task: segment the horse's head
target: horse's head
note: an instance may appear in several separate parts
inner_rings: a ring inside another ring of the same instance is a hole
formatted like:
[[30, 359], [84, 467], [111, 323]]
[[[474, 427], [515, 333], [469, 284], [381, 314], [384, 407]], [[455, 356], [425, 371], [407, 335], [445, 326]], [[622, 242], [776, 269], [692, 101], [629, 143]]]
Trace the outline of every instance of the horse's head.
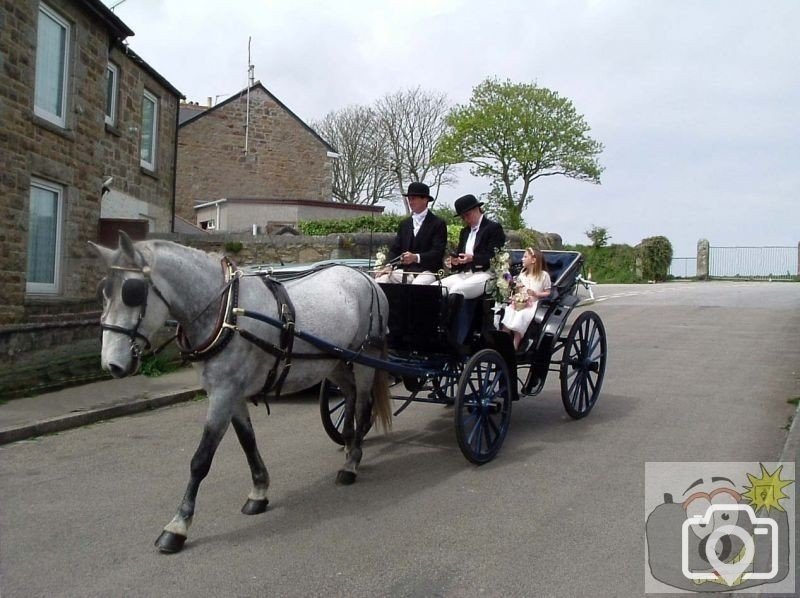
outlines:
[[120, 232], [119, 246], [115, 251], [89, 242], [109, 268], [109, 274], [99, 283], [98, 292], [103, 301], [103, 312], [101, 317], [102, 339], [101, 362], [103, 368], [117, 379], [137, 372], [140, 365], [142, 353], [150, 348], [152, 339], [168, 316], [168, 305], [152, 280], [150, 266], [125, 232]]

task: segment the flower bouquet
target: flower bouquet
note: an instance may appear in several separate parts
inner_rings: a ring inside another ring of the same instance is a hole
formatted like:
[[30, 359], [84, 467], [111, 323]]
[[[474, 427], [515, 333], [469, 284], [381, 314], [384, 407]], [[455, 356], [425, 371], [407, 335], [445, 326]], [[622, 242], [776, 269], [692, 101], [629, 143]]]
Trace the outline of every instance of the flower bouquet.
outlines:
[[528, 307], [530, 297], [529, 296], [526, 288], [523, 286], [521, 290], [516, 292], [512, 296], [512, 301], [513, 301], [515, 310], [519, 311]]

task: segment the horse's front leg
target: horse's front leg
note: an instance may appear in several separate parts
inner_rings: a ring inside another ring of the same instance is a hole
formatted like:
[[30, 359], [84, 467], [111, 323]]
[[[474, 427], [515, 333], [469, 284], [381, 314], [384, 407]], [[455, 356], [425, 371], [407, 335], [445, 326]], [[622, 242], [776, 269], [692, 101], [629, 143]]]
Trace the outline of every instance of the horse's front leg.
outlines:
[[224, 434], [231, 420], [231, 410], [229, 401], [224, 401], [210, 397], [207, 418], [200, 443], [193, 456], [190, 466], [190, 478], [182, 501], [175, 516], [166, 526], [155, 542], [155, 546], [162, 552], [171, 553], [180, 551], [185, 543], [195, 510], [195, 503], [200, 484], [209, 472], [214, 455]]
[[253, 488], [241, 510], [245, 514], [252, 515], [266, 512], [268, 504], [267, 493], [269, 485], [269, 474], [256, 445], [256, 440], [252, 424], [248, 414], [248, 407], [244, 401], [240, 401], [235, 408], [232, 420], [233, 427], [247, 459], [251, 472]]

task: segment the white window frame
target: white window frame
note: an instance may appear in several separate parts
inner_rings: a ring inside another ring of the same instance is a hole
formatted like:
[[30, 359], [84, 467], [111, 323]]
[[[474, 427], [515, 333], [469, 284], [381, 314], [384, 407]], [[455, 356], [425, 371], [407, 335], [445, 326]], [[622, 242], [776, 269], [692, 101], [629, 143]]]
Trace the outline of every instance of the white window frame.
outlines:
[[[142, 130], [140, 137], [140, 162], [141, 166], [151, 171], [155, 171], [157, 152], [158, 116], [159, 118], [159, 101], [157, 96], [144, 89], [142, 107], [142, 118], [141, 122]], [[144, 104], [145, 100], [151, 101], [154, 106], [152, 127], [151, 134], [152, 146], [151, 153], [152, 161], [146, 160], [142, 155], [144, 132]]]
[[[47, 109], [36, 104], [36, 93], [34, 93], [34, 114], [62, 128], [66, 128], [67, 100], [67, 92], [69, 77], [69, 60], [71, 36], [70, 37], [71, 29], [70, 24], [46, 4], [40, 2], [39, 7], [38, 18], [41, 19], [42, 15], [53, 20], [59, 25], [64, 28], [65, 35], [64, 52], [62, 58], [63, 78], [61, 90], [61, 114], [56, 114]], [[39, 23], [37, 21], [37, 37]]]
[[[111, 87], [111, 95], [109, 99], [108, 86], [108, 79], [106, 82], [106, 106], [105, 123], [114, 126], [116, 125], [117, 117], [118, 94], [119, 86], [119, 67], [115, 64], [109, 61], [107, 65], [106, 76], [110, 76], [114, 78]], [[109, 105], [110, 103], [110, 114], [108, 111]]]
[[[62, 243], [63, 215], [64, 209], [64, 189], [62, 186], [39, 179], [32, 178], [30, 186], [32, 192], [34, 187], [55, 193], [57, 202], [56, 209], [56, 230], [54, 248], [54, 258], [53, 279], [53, 283], [30, 282], [26, 280], [26, 292], [30, 294], [57, 294], [60, 289]], [[28, 253], [28, 249], [26, 246], [26, 278], [28, 273], [27, 261], [30, 257]], [[32, 198], [29, 192], [29, 214], [31, 208], [30, 203]], [[30, 234], [30, 224], [28, 230]]]

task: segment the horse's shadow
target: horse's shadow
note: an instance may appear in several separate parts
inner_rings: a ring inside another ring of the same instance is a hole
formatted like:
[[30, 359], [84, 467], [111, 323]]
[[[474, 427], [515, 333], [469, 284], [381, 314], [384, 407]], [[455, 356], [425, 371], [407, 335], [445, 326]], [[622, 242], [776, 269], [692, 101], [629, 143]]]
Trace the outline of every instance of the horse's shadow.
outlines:
[[371, 434], [364, 440], [365, 459], [360, 468], [357, 484], [350, 486], [334, 485], [335, 471], [341, 459], [342, 449], [336, 448], [319, 457], [330, 461], [330, 474], [320, 475], [281, 493], [263, 517], [247, 518], [246, 525], [220, 533], [195, 536], [184, 550], [208, 544], [247, 542], [292, 535], [336, 519], [357, 516], [361, 519], [376, 519], [380, 513], [443, 485], [451, 484], [453, 478], [470, 469], [477, 475], [515, 468], [520, 462], [531, 462], [547, 453], [552, 445], [588, 441], [607, 425], [617, 425], [615, 420], [627, 417], [632, 411], [631, 402], [620, 396], [606, 397], [609, 404], [605, 410], [600, 407], [585, 419], [575, 422], [564, 414], [557, 393], [515, 403], [510, 430], [500, 454], [490, 463], [479, 467], [468, 463], [458, 448], [453, 427], [453, 408], [429, 407], [433, 414], [422, 429], [405, 429], [383, 434]]
[[[357, 515], [361, 520], [370, 519], [399, 503], [411, 500], [419, 494], [448, 483], [453, 476], [463, 473], [464, 468], [477, 468], [466, 462], [456, 444], [452, 424], [452, 410], [442, 409], [442, 414], [432, 419], [423, 430], [369, 435], [365, 441], [365, 458], [359, 470], [358, 480], [354, 486], [338, 486], [334, 483], [336, 466], [341, 462], [342, 449], [334, 449], [319, 458], [330, 460], [331, 474], [319, 476], [282, 493], [263, 516], [246, 520], [247, 525], [216, 534], [195, 535], [183, 550], [189, 550], [207, 543], [239, 543], [292, 535], [336, 519]], [[479, 469], [504, 467], [499, 459]], [[526, 452], [528, 458], [534, 453], [534, 449]], [[325, 505], [321, 509], [310, 505]], [[524, 457], [516, 454], [515, 459]]]

